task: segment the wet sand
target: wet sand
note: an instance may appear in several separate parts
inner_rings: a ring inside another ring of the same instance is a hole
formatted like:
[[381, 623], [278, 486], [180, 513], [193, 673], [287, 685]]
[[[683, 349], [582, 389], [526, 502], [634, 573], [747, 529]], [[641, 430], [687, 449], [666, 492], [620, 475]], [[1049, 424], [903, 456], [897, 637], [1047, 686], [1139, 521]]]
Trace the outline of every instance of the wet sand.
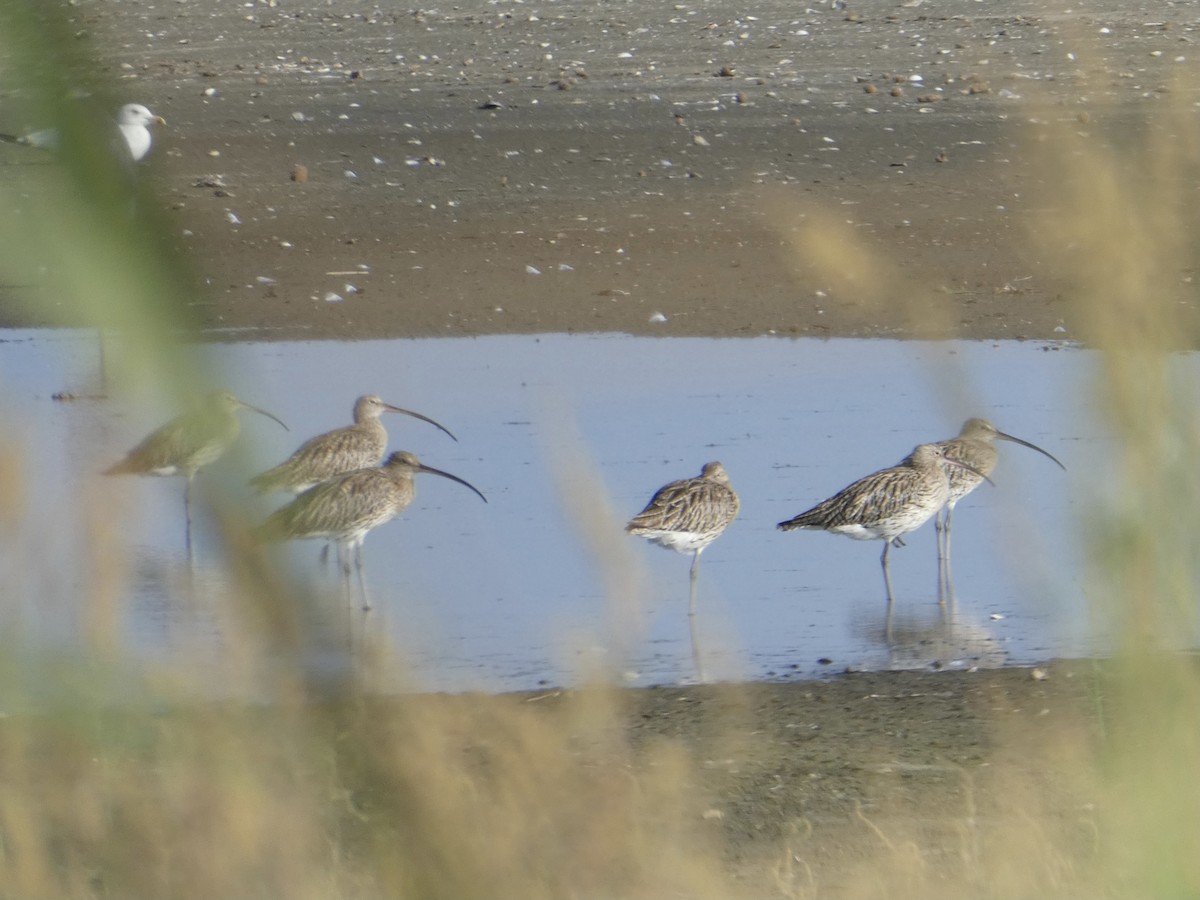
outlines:
[[[144, 102], [169, 120], [141, 174], [159, 195], [169, 230], [198, 276], [194, 309], [209, 327], [295, 336], [383, 337], [578, 331], [673, 335], [955, 336], [969, 338], [1077, 339], [1071, 289], [1030, 235], [1052, 187], [1035, 160], [1057, 126], [1093, 133], [1100, 144], [1140, 128], [1173, 81], [1193, 25], [1176, 9], [1151, 17], [1109, 1], [1057, 12], [1035, 3], [914, 2], [859, 9], [767, 3], [739, 20], [718, 3], [468, 3], [422, 12], [385, 12], [370, 3], [212, 5], [190, 0], [163, 12], [152, 2], [79, 5], [72, 14], [124, 99]], [[12, 325], [37, 319], [5, 293], [0, 320]], [[20, 165], [25, 148], [0, 147], [0, 165]]]

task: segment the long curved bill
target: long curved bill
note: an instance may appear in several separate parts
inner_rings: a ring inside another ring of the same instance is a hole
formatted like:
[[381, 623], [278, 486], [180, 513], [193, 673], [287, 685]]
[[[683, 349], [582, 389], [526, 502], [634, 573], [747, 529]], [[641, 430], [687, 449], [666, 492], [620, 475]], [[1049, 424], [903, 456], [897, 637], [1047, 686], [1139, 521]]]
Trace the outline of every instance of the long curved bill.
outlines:
[[485, 496], [474, 486], [465, 480], [444, 471], [422, 464], [418, 466], [418, 471], [440, 476], [456, 482], [468, 488], [477, 494], [485, 503], [488, 502]]
[[397, 407], [390, 404], [384, 403], [383, 405], [386, 411], [404, 414], [418, 419], [432, 425], [440, 430], [457, 442], [455, 435], [439, 423], [428, 417], [410, 410]]
[[954, 466], [974, 474], [982, 479], [994, 487], [995, 484], [987, 475], [970, 465], [947, 456], [943, 458], [943, 462], [947, 465]]
[[237, 400], [241, 407], [258, 413], [275, 421], [279, 424], [286, 430], [291, 431], [284, 422], [274, 415], [260, 408], [242, 401]]
[[1061, 469], [1066, 470], [1065, 465], [1047, 451], [1030, 442], [1002, 432], [996, 431], [996, 437], [1011, 442], [1027, 447], [1040, 453], [1056, 463]]

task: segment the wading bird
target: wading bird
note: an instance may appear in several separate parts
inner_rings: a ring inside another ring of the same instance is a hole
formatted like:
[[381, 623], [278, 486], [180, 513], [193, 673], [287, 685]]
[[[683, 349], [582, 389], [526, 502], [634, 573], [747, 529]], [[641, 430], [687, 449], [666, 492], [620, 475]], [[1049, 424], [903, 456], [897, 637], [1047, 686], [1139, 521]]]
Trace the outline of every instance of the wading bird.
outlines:
[[250, 410], [272, 419], [287, 429], [282, 421], [267, 411], [241, 401], [227, 390], [209, 393], [195, 409], [170, 421], [153, 432], [126, 454], [124, 458], [104, 471], [104, 475], [135, 474], [162, 476], [181, 475], [185, 477], [185, 512], [187, 524], [187, 547], [191, 551], [191, 527], [190, 494], [193, 477], [197, 471], [219, 459], [233, 443], [240, 433], [240, 424], [235, 413], [242, 409]]
[[730, 485], [728, 476], [722, 464], [716, 461], [705, 464], [699, 476], [670, 483], [659, 489], [643, 510], [626, 525], [626, 531], [658, 545], [693, 557], [690, 569], [689, 614], [693, 660], [699, 680], [706, 681], [696, 619], [698, 567], [701, 552], [720, 535], [736, 517], [740, 504], [739, 498]]
[[402, 451], [392, 453], [381, 467], [361, 469], [335, 476], [298, 495], [290, 503], [271, 514], [259, 529], [259, 537], [268, 541], [313, 538], [323, 538], [337, 544], [344, 582], [348, 589], [350, 577], [350, 555], [354, 557], [364, 609], [370, 608], [363, 570], [362, 545], [368, 532], [398, 517], [411, 503], [414, 497], [414, 476], [419, 473], [434, 474], [466, 486], [486, 502], [486, 497], [470, 483], [449, 473], [422, 464], [413, 453]]
[[785, 531], [797, 529], [823, 530], [861, 540], [879, 539], [885, 541], [881, 560], [889, 608], [894, 600], [889, 568], [889, 553], [892, 546], [903, 546], [902, 536], [918, 528], [941, 509], [949, 497], [948, 466], [975, 471], [969, 464], [947, 458], [943, 449], [937, 444], [924, 444], [915, 448], [905, 463], [865, 476], [814, 507], [786, 521], [778, 523], [778, 528]]
[[699, 476], [670, 483], [658, 490], [643, 510], [626, 525], [626, 532], [646, 539], [660, 546], [693, 556], [690, 572], [689, 615], [695, 617], [698, 567], [700, 555], [733, 521], [739, 510], [739, 498], [730, 485], [726, 471], [720, 462], [708, 462]]
[[953, 590], [950, 573], [950, 540], [952, 520], [956, 503], [977, 488], [994, 470], [999, 460], [995, 440], [1003, 440], [1024, 446], [1044, 455], [1065, 471], [1066, 467], [1049, 452], [1029, 442], [1000, 431], [990, 422], [981, 418], [970, 418], [964, 424], [959, 434], [954, 438], [938, 442], [947, 459], [963, 462], [971, 468], [951, 467], [947, 470], [949, 489], [948, 497], [943, 509], [938, 511], [935, 520], [938, 542], [939, 575], [948, 593]]
[[455, 440], [455, 436], [446, 428], [424, 415], [391, 405], [374, 395], [364, 395], [356, 399], [353, 412], [354, 424], [319, 435], [305, 442], [285, 462], [251, 479], [251, 485], [261, 492], [285, 491], [298, 494], [334, 476], [359, 469], [378, 466], [386, 453], [388, 436], [380, 418], [384, 412], [401, 413], [431, 424]]

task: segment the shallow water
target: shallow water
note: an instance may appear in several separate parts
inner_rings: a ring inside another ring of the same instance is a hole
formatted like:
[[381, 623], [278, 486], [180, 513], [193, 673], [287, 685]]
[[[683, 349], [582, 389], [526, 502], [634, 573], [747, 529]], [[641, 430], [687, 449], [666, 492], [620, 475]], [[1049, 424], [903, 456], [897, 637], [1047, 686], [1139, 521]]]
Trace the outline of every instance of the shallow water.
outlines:
[[[189, 348], [222, 374], [212, 381], [284, 419], [291, 432], [253, 413], [242, 413], [244, 454], [232, 454], [196, 480], [241, 487], [245, 476], [281, 461], [307, 436], [349, 423], [354, 396], [367, 392], [432, 417], [456, 433], [459, 443], [414, 418], [387, 416], [392, 445], [477, 485], [489, 502], [442, 478], [419, 476], [416, 500], [403, 516], [367, 537], [364, 560], [375, 610], [365, 616], [349, 608], [333, 570], [319, 567], [317, 543], [300, 543], [282, 553], [300, 581], [327, 589], [309, 619], [329, 631], [331, 651], [315, 665], [339, 665], [341, 626], [388, 636], [401, 647], [417, 686], [435, 689], [514, 689], [573, 682], [596, 667], [639, 685], [694, 679], [687, 609], [688, 559], [622, 534], [621, 527], [667, 481], [695, 475], [706, 460], [722, 460], [743, 502], [740, 518], [702, 555], [697, 639], [709, 678], [806, 678], [851, 667], [1029, 664], [1052, 657], [1087, 655], [1103, 647], [1087, 609], [1077, 526], [1105, 448], [1100, 426], [1088, 412], [1091, 352], [1029, 343], [908, 342], [763, 338], [718, 340], [552, 335], [409, 341], [240, 343]], [[185, 552], [180, 479], [97, 478], [96, 473], [173, 413], [151, 387], [110, 400], [51, 401], [55, 390], [83, 391], [95, 375], [96, 341], [93, 333], [28, 331], [4, 333], [0, 361], [10, 439], [35, 450], [24, 457], [31, 510], [20, 542], [56, 564], [38, 572], [24, 553], [11, 554], [3, 566], [35, 587], [8, 611], [41, 641], [75, 641], [93, 617], [94, 568], [82, 527], [62, 527], [86, 510], [133, 560], [121, 630], [134, 653], [151, 660], [200, 646], [219, 657], [231, 627], [203, 598], [227, 586], [217, 539], [199, 518], [191, 576]], [[777, 531], [775, 525], [865, 474], [898, 461], [919, 442], [952, 437], [972, 414], [1057, 455], [1069, 471], [1018, 445], [1002, 443], [995, 480], [958, 504], [954, 535], [955, 615], [938, 610], [933, 525], [926, 525], [891, 555], [897, 607], [888, 637], [879, 555], [883, 545], [819, 533]], [[286, 498], [253, 502], [256, 518]]]

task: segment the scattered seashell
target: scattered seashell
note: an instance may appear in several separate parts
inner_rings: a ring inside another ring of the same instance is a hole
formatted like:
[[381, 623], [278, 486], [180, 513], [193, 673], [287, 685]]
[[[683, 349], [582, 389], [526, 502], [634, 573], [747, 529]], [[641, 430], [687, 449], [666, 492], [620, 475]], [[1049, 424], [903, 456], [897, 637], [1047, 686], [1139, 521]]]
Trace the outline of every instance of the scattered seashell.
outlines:
[[705, 147], [709, 146], [709, 142], [701, 135], [695, 133], [692, 137], [692, 141], [694, 145]]
[[525, 273], [532, 275], [538, 275], [542, 274], [541, 270], [540, 270], [532, 265], [525, 265]]
[[324, 297], [325, 302], [332, 303], [342, 302], [344, 298], [335, 292], [330, 291], [325, 294]]
[[650, 316], [648, 320], [650, 324], [663, 324], [667, 322], [667, 318], [662, 312], [655, 312]]

